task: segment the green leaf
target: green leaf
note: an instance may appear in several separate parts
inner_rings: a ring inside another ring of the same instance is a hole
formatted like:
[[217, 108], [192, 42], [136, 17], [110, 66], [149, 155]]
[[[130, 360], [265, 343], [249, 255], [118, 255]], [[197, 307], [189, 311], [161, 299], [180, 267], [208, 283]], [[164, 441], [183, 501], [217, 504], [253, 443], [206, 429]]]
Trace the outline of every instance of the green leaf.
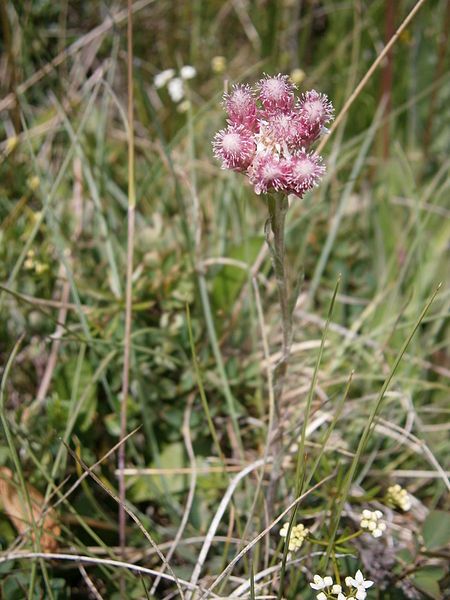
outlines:
[[415, 587], [426, 594], [428, 596], [436, 600], [441, 600], [442, 595], [438, 581], [445, 575], [444, 569], [437, 567], [426, 567], [419, 570], [412, 576], [412, 581]]
[[[17, 573], [7, 577], [1, 582], [1, 597], [10, 600], [22, 600], [26, 597], [26, 592], [28, 591], [29, 583], [29, 576], [25, 573]], [[31, 600], [37, 600], [41, 597], [42, 592], [39, 585], [35, 581], [35, 588], [32, 593]]]
[[443, 511], [436, 510], [429, 513], [423, 525], [422, 534], [426, 548], [429, 550], [433, 550], [444, 547], [450, 543], [450, 513]]
[[[220, 268], [214, 280], [212, 295], [213, 303], [216, 309], [227, 310], [234, 305], [234, 302], [248, 277], [248, 272], [243, 268], [227, 265]], [[251, 267], [258, 254], [264, 239], [260, 236], [255, 236], [248, 239], [243, 243], [231, 248], [228, 253], [228, 257], [242, 262]]]
[[[84, 360], [81, 366], [78, 385], [79, 397], [84, 394], [84, 399], [78, 415], [77, 425], [82, 432], [87, 431], [92, 424], [96, 415], [97, 407], [97, 385], [92, 383], [94, 376], [94, 372], [93, 368], [88, 360]], [[62, 369], [63, 377], [59, 377], [55, 385], [55, 389], [60, 399], [60, 404], [53, 400], [53, 411], [51, 415], [54, 420], [58, 417], [57, 412], [68, 409], [68, 400], [71, 396], [71, 391], [76, 374], [77, 362], [76, 358], [70, 358]]]
[[[186, 475], [177, 473], [171, 474], [164, 474], [146, 475], [138, 478], [131, 486], [129, 492], [129, 497], [135, 502], [141, 502], [160, 498], [165, 495], [178, 493], [184, 490], [186, 486]], [[185, 466], [185, 456], [183, 444], [177, 442], [166, 446], [160, 455], [158, 464], [154, 463], [150, 464], [152, 468], [175, 469]]]
[[339, 545], [335, 545], [335, 551], [340, 553], [345, 554], [353, 555], [355, 552], [354, 548], [347, 546]]
[[419, 575], [413, 578], [413, 583], [416, 588], [423, 592], [428, 596], [436, 600], [440, 600], [442, 597], [439, 585], [436, 580], [423, 575]]
[[414, 558], [412, 554], [408, 549], [405, 548], [400, 550], [397, 553], [397, 557], [402, 561], [407, 564], [411, 564], [414, 562]]
[[120, 437], [120, 421], [118, 413], [110, 413], [103, 418], [103, 422], [109, 434], [114, 437]]

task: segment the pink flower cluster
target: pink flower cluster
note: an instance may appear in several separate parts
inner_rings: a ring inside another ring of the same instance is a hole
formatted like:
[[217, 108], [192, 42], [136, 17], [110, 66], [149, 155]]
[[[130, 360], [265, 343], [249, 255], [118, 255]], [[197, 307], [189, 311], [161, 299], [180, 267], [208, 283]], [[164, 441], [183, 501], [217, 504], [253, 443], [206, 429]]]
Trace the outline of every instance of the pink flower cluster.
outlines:
[[297, 100], [294, 93], [295, 87], [290, 82], [288, 76], [280, 74], [276, 76], [266, 76], [258, 82], [255, 91], [249, 85], [235, 85], [230, 93], [225, 95], [224, 103], [228, 116], [227, 127], [216, 134], [213, 141], [214, 154], [222, 163], [222, 168], [245, 173], [254, 187], [256, 194], [265, 193], [271, 190], [279, 191], [301, 197], [310, 189], [316, 185], [325, 172], [321, 157], [308, 149], [324, 129], [325, 124], [333, 119], [333, 107], [326, 96], [313, 90], [306, 92]]

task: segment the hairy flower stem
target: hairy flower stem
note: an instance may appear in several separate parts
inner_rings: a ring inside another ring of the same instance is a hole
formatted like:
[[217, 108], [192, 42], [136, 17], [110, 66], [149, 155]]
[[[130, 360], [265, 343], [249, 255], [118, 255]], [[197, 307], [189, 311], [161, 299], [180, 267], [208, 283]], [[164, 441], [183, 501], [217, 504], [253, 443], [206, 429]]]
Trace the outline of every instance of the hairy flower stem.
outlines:
[[[285, 224], [286, 216], [289, 206], [287, 194], [277, 193], [268, 195], [268, 203], [269, 217], [266, 227], [266, 238], [270, 251], [278, 289], [278, 293], [281, 312], [282, 342], [282, 350], [280, 359], [275, 367], [273, 380], [275, 408], [272, 429], [270, 435], [273, 457], [273, 466], [267, 496], [267, 503], [269, 515], [272, 513], [275, 493], [281, 472], [283, 441], [281, 410], [281, 404], [292, 340], [292, 310], [290, 304], [290, 298], [285, 256]], [[273, 235], [273, 242], [269, 239], [270, 229]]]

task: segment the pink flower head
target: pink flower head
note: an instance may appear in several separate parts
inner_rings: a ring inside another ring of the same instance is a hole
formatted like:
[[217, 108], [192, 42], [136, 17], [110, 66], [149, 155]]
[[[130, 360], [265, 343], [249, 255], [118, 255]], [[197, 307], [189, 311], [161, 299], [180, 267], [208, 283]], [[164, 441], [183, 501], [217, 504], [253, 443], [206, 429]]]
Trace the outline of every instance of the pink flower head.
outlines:
[[303, 126], [298, 113], [292, 110], [289, 111], [276, 113], [261, 124], [260, 131], [260, 136], [261, 142], [268, 146], [291, 149], [296, 147], [299, 141]]
[[307, 150], [324, 129], [324, 124], [333, 119], [333, 107], [326, 96], [313, 90], [306, 92], [295, 105], [294, 87], [286, 75], [279, 74], [274, 76], [265, 75], [253, 89], [247, 85], [235, 85], [230, 93], [224, 96], [224, 104], [228, 114], [228, 126], [216, 134], [213, 141], [214, 154], [221, 161], [223, 169], [229, 169], [245, 173], [254, 187], [256, 194], [266, 193], [271, 190], [280, 191], [287, 194], [291, 193], [301, 197], [309, 190], [316, 185], [325, 172], [321, 157]]
[[258, 85], [259, 89], [259, 95], [263, 108], [270, 113], [276, 111], [289, 111], [294, 106], [294, 87], [287, 75], [279, 74], [275, 76], [265, 76], [265, 78], [261, 79]]
[[213, 146], [215, 157], [222, 161], [222, 168], [239, 171], [243, 171], [249, 166], [253, 159], [255, 153], [256, 147], [253, 134], [242, 125], [229, 125], [227, 128], [220, 131], [215, 135], [213, 142]]
[[311, 124], [319, 122], [322, 126], [332, 120], [334, 112], [333, 106], [325, 94], [319, 93], [315, 90], [310, 90], [302, 95], [300, 106], [300, 114], [303, 120]]
[[225, 107], [228, 113], [230, 124], [238, 125], [242, 125], [252, 130], [255, 129], [257, 122], [257, 105], [251, 88], [247, 85], [234, 85], [232, 89], [231, 93], [224, 95], [224, 101]]
[[271, 189], [278, 191], [283, 190], [287, 188], [287, 180], [289, 169], [287, 161], [269, 152], [264, 153], [258, 153], [247, 172], [250, 181], [253, 185], [256, 194], [266, 193]]
[[304, 128], [302, 136], [305, 143], [310, 144], [319, 136], [324, 125], [332, 120], [334, 111], [332, 105], [325, 94], [321, 94], [314, 90], [311, 90], [302, 95], [299, 107], [299, 114]]
[[325, 172], [325, 168], [322, 164], [322, 159], [317, 153], [308, 153], [303, 149], [289, 159], [289, 173], [287, 179], [287, 186], [290, 192], [301, 197], [309, 190], [316, 186], [318, 182]]

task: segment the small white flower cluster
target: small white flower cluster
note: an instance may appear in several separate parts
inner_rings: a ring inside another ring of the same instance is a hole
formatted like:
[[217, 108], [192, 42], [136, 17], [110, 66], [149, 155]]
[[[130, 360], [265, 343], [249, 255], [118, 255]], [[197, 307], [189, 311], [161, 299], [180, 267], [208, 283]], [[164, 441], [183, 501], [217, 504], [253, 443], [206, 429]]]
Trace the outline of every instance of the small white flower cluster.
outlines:
[[[305, 528], [303, 524], [300, 524], [293, 527], [290, 535], [288, 549], [292, 552], [296, 552], [302, 545], [309, 533], [309, 529]], [[289, 522], [285, 522], [280, 532], [280, 536], [286, 539], [288, 532], [289, 526]]]
[[323, 578], [319, 575], [314, 575], [313, 579], [313, 583], [310, 583], [310, 587], [314, 590], [319, 591], [317, 595], [317, 600], [337, 599], [338, 600], [365, 600], [367, 594], [366, 589], [370, 588], [374, 582], [369, 580], [365, 580], [362, 572], [358, 570], [353, 578], [349, 576], [345, 578], [345, 583], [347, 587], [346, 593], [344, 593], [341, 584], [334, 584], [332, 577], [328, 576]]
[[367, 530], [375, 538], [380, 537], [386, 529], [386, 523], [382, 520], [383, 514], [380, 510], [371, 511], [367, 509], [364, 509], [361, 516], [360, 525], [361, 528]]
[[396, 507], [398, 507], [405, 512], [411, 510], [411, 499], [406, 489], [403, 488], [398, 484], [388, 487], [386, 497], [386, 501]]
[[[177, 76], [174, 68], [167, 69], [157, 74], [154, 78], [154, 85], [158, 90], [167, 86], [168, 93], [174, 103], [180, 103], [179, 110], [187, 101], [182, 102], [185, 96], [185, 90], [184, 81], [189, 80], [195, 77], [197, 73], [195, 68], [190, 65], [185, 65], [179, 70], [179, 74]], [[190, 106], [186, 104], [186, 108], [180, 110], [180, 112], [184, 112]]]

